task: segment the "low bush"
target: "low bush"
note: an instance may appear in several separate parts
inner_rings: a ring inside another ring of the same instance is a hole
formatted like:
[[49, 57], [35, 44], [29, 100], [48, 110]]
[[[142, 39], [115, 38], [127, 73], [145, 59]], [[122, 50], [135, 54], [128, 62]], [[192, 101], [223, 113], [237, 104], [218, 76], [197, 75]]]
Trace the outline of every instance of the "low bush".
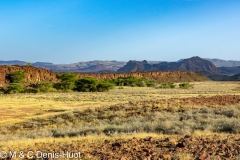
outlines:
[[22, 92], [27, 93], [38, 93], [40, 91], [37, 89], [33, 88], [30, 88], [26, 89]]
[[53, 86], [51, 82], [46, 82], [45, 81], [41, 82], [39, 85], [38, 83], [38, 88], [40, 92], [48, 92], [51, 87], [52, 89], [52, 85]]
[[179, 84], [179, 87], [183, 89], [193, 88], [194, 84], [190, 84], [188, 81], [187, 83], [183, 83]]
[[20, 93], [24, 91], [24, 88], [22, 84], [18, 83], [10, 83], [8, 87], [7, 86], [7, 90], [3, 93], [7, 94]]
[[160, 84], [161, 85], [155, 88], [175, 88], [176, 85], [172, 82], [166, 82], [168, 83], [164, 83]]
[[52, 87], [51, 86], [48, 90], [48, 92], [57, 92], [57, 89]]
[[88, 77], [80, 79], [75, 82], [75, 89], [74, 89], [75, 91], [84, 92], [98, 92], [96, 91], [100, 92], [109, 91], [109, 90], [114, 88], [114, 84], [110, 81], [106, 80], [102, 81], [99, 81], [94, 78], [90, 77]]
[[67, 72], [65, 73], [57, 74], [57, 78], [61, 80], [62, 81], [70, 81], [74, 82], [77, 78], [77, 75], [75, 73], [71, 73]]
[[[164, 111], [166, 110], [158, 111], [150, 110], [144, 111], [145, 107], [143, 106], [139, 106], [130, 110], [128, 106], [123, 105], [120, 110], [109, 110], [105, 108], [99, 108], [96, 110], [87, 109], [83, 110], [76, 110], [72, 112], [63, 113], [47, 117], [42, 117], [29, 119], [20, 123], [9, 123], [9, 124], [0, 126], [0, 140], [12, 139], [13, 141], [15, 136], [19, 139], [29, 138], [32, 132], [35, 138], [56, 137], [75, 136], [93, 134], [100, 134], [113, 135], [117, 133], [161, 133], [169, 135], [179, 135], [192, 134], [198, 131], [202, 132], [223, 133], [240, 134], [240, 125], [239, 116], [231, 117], [225, 114], [230, 109], [240, 112], [240, 108], [234, 107], [224, 107], [220, 113], [218, 108], [188, 109], [183, 111], [181, 110], [174, 112]], [[22, 128], [28, 129], [30, 130], [22, 130]]]
[[109, 91], [109, 90], [114, 88], [114, 84], [108, 81], [100, 81], [97, 85], [97, 91], [101, 92], [108, 91]]
[[0, 87], [0, 94], [2, 92], [3, 93], [5, 91], [3, 87]]
[[155, 85], [155, 82], [153, 81], [151, 81], [145, 78], [138, 78], [130, 76], [128, 77], [119, 77], [115, 79], [112, 80], [113, 83], [117, 86], [125, 86], [140, 87], [150, 87]]

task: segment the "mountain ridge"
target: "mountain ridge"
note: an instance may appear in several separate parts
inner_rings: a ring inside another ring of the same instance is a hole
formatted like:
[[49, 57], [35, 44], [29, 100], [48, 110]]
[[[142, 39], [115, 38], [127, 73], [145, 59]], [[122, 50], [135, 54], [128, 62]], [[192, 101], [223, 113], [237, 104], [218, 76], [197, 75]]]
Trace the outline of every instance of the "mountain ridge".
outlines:
[[162, 62], [157, 64], [153, 64], [153, 65], [148, 64], [146, 60], [141, 62], [137, 61], [130, 61], [123, 67], [118, 70], [118, 72], [127, 72], [146, 71], [172, 71], [176, 70], [181, 71], [189, 71], [200, 72], [206, 75], [216, 75], [220, 74], [220, 72], [218, 68], [211, 62], [207, 60], [201, 58], [197, 56], [196, 56], [194, 57], [193, 57], [176, 62]]
[[[138, 61], [132, 60], [128, 62], [112, 60], [113, 61], [105, 60], [107, 61], [101, 60], [97, 60], [84, 62], [82, 61], [76, 63], [66, 64], [56, 64], [48, 62], [38, 62], [30, 63], [23, 61], [18, 60], [8, 61], [4, 61], [0, 60], [0, 65], [18, 65], [22, 66], [29, 65], [34, 66], [39, 68], [43, 68], [52, 70], [56, 72], [74, 72], [93, 73], [112, 72], [116, 72], [119, 70], [119, 72], [129, 72], [140, 71], [163, 70], [185, 70], [202, 71], [200, 70], [199, 70], [199, 66], [191, 62], [190, 61], [188, 65], [182, 63], [182, 62], [187, 59], [181, 59], [175, 62], [157, 61], [144, 61], [144, 65], [142, 62]], [[216, 68], [208, 66], [208, 70], [206, 65], [203, 73], [207, 75], [209, 74], [213, 74], [214, 73], [210, 73], [214, 70], [215, 74], [219, 74], [231, 76], [235, 74], [239, 74], [240, 72], [240, 61], [234, 61], [232, 60], [228, 61], [215, 58], [216, 59], [202, 58], [203, 59], [211, 62], [218, 68], [219, 72], [220, 73], [216, 73], [218, 72]], [[130, 70], [120, 70], [120, 68], [124, 67], [127, 63], [137, 63], [137, 67], [132, 64], [132, 69]], [[213, 70], [209, 72], [210, 68]], [[235, 66], [238, 65], [239, 63], [239, 66]], [[172, 66], [175, 65], [175, 67]]]
[[215, 58], [213, 59], [207, 58], [203, 58], [210, 61], [217, 67], [233, 67], [240, 66], [240, 61], [230, 60], [224, 60]]

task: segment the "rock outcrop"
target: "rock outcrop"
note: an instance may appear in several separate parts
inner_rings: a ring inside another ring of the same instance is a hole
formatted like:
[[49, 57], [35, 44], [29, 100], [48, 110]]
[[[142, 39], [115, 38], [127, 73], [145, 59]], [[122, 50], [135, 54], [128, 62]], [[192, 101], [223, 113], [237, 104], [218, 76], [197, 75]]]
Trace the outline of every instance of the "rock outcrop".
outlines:
[[5, 87], [9, 82], [7, 78], [7, 75], [12, 72], [17, 71], [19, 70], [24, 71], [26, 77], [24, 82], [25, 86], [27, 84], [35, 84], [41, 81], [46, 81], [57, 82], [57, 80], [56, 73], [50, 70], [39, 68], [34, 67], [30, 66], [0, 66], [0, 87]]
[[132, 76], [138, 78], [145, 78], [159, 82], [181, 82], [200, 81], [209, 80], [208, 78], [204, 76], [200, 73], [192, 72], [174, 71], [163, 71], [165, 72], [159, 71], [150, 71], [148, 72], [136, 72], [118, 73], [109, 73], [95, 74], [91, 73], [87, 74], [83, 73], [79, 73], [78, 76], [80, 78], [89, 77], [93, 77], [99, 80], [106, 79], [114, 79], [120, 77], [125, 77]]
[[149, 64], [147, 64], [149, 63], [145, 60], [141, 62], [139, 61], [130, 61], [123, 67], [117, 70], [119, 72], [141, 72], [150, 70], [152, 66]]
[[118, 72], [127, 72], [146, 71], [187, 71], [200, 72], [204, 74], [205, 75], [220, 75], [219, 70], [213, 63], [209, 61], [196, 56], [188, 59], [184, 59], [177, 62], [162, 62], [157, 64], [151, 65], [149, 64], [145, 61], [141, 62], [135, 61], [130, 61], [123, 67], [118, 70]]

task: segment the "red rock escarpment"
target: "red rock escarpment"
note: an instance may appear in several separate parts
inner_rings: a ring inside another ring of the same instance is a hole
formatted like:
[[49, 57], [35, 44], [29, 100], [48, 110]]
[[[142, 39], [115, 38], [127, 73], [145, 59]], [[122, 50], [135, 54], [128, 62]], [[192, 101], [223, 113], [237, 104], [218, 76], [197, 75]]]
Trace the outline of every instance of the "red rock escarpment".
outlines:
[[145, 78], [159, 82], [179, 82], [196, 81], [200, 81], [209, 80], [208, 78], [204, 76], [200, 73], [192, 72], [174, 71], [153, 71], [149, 72], [137, 72], [119, 73], [111, 73], [93, 74], [89, 73], [89, 74], [82, 73], [78, 74], [79, 79], [80, 78], [87, 77], [95, 77], [95, 78], [100, 80], [105, 79], [114, 79], [120, 77], [125, 77], [132, 76], [138, 78]]
[[[204, 76], [200, 73], [193, 72], [173, 71], [153, 71], [151, 72], [141, 72], [119, 73], [104, 73], [100, 74], [88, 73], [77, 73], [79, 79], [80, 78], [89, 77], [93, 77], [99, 80], [108, 79], [114, 79], [120, 77], [125, 77], [132, 76], [138, 78], [145, 78], [159, 82], [179, 82], [196, 81], [200, 81], [209, 80], [208, 78]], [[57, 73], [50, 70], [35, 67], [31, 66], [0, 66], [0, 87], [5, 87], [9, 84], [9, 80], [7, 79], [7, 75], [12, 72], [20, 70], [25, 72], [26, 78], [24, 82], [24, 84], [35, 84], [41, 81], [47, 81], [56, 82], [58, 81], [57, 77]]]
[[35, 84], [41, 81], [46, 81], [57, 82], [57, 80], [56, 73], [50, 70], [39, 68], [34, 67], [30, 66], [0, 66], [0, 87], [5, 87], [8, 83], [9, 85], [9, 80], [7, 79], [7, 75], [12, 72], [17, 71], [19, 70], [24, 71], [26, 77], [24, 83], [27, 84]]

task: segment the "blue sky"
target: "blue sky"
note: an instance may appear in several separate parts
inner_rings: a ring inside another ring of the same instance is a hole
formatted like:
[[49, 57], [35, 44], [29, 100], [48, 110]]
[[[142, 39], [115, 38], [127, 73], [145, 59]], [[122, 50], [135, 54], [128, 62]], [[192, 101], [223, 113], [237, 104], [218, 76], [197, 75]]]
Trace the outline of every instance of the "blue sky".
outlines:
[[72, 63], [81, 61], [102, 60], [118, 60], [122, 61], [135, 60], [142, 60], [175, 61], [182, 58], [188, 58], [194, 56], [198, 56], [206, 58], [217, 58], [229, 60], [240, 60], [240, 0], [33, 0], [0, 0], [0, 60], [21, 60], [31, 62], [41, 61], [42, 62], [65, 63]]

